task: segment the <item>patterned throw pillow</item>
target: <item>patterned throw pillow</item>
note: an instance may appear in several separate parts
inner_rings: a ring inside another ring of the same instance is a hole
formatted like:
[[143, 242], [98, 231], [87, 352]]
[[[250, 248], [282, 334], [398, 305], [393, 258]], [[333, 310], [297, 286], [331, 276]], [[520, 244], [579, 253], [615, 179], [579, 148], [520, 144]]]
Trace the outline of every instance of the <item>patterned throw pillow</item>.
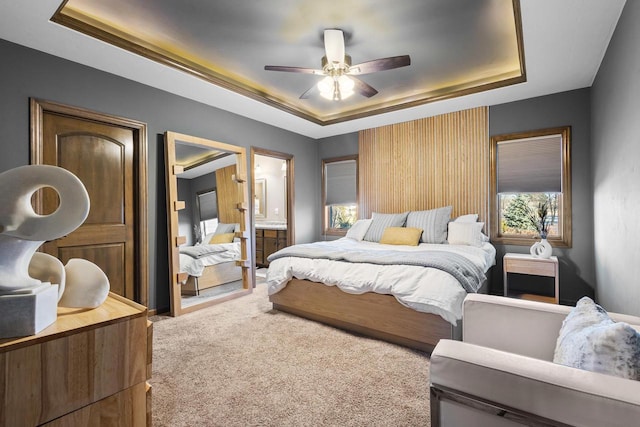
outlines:
[[447, 239], [447, 227], [452, 210], [452, 206], [422, 211], [412, 211], [408, 214], [406, 222], [407, 227], [421, 228], [423, 230], [421, 242], [428, 243], [444, 243]]
[[408, 212], [397, 214], [383, 214], [374, 212], [372, 215], [372, 222], [364, 237], [364, 241], [379, 242], [386, 228], [391, 227], [404, 227], [407, 218]]
[[582, 297], [563, 322], [557, 342], [553, 362], [559, 364], [595, 372], [612, 375], [635, 380], [640, 380], [640, 333], [624, 322], [615, 322], [611, 319], [603, 308], [596, 304], [589, 297]]

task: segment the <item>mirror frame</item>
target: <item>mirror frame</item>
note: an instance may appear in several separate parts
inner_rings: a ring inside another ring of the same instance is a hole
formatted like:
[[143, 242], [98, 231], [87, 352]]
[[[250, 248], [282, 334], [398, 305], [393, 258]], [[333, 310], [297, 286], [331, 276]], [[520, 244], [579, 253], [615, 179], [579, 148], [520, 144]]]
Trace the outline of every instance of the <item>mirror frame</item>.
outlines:
[[[251, 293], [254, 286], [254, 281], [252, 269], [252, 255], [248, 248], [250, 233], [250, 214], [248, 210], [249, 204], [247, 199], [248, 191], [246, 163], [246, 148], [202, 138], [169, 131], [165, 131], [165, 168], [167, 211], [170, 299], [170, 315], [175, 316], [213, 305]], [[177, 140], [210, 148], [216, 150], [221, 150], [236, 154], [236, 172], [235, 181], [240, 184], [239, 199], [235, 207], [240, 211], [240, 231], [236, 233], [236, 237], [240, 238], [241, 246], [241, 259], [235, 263], [242, 268], [243, 289], [227, 295], [183, 308], [181, 304], [181, 282], [185, 273], [179, 273], [179, 247], [186, 242], [186, 237], [179, 235], [178, 226], [178, 211], [184, 208], [186, 202], [178, 200], [177, 194], [177, 177], [183, 170], [182, 166], [176, 164], [175, 149]]]

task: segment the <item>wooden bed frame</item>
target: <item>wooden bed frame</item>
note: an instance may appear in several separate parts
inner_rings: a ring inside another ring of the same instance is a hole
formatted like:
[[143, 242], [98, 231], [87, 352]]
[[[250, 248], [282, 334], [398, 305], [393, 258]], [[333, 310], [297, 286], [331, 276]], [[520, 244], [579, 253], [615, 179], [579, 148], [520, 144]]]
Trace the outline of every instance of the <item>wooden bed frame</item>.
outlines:
[[[461, 322], [455, 327], [437, 315], [419, 312], [403, 306], [393, 296], [369, 292], [357, 295], [346, 293], [336, 287], [306, 280], [292, 279], [285, 288], [269, 297], [274, 309], [289, 313], [374, 338], [383, 340], [422, 351], [431, 352], [440, 339], [459, 339], [461, 335]], [[488, 287], [486, 280], [479, 292], [485, 292]]]
[[181, 288], [181, 294], [193, 296], [194, 295], [199, 295], [199, 292], [206, 289], [242, 279], [242, 268], [236, 264], [236, 261], [229, 261], [205, 267], [201, 276], [199, 277], [189, 276], [185, 284]]

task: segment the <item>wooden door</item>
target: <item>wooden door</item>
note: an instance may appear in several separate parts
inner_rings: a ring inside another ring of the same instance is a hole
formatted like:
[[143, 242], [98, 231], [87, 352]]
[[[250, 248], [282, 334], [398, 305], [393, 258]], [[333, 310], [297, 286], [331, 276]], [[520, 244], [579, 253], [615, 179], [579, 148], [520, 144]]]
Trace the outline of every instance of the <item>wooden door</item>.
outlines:
[[[90, 211], [84, 224], [67, 236], [44, 244], [42, 249], [65, 263], [72, 258], [84, 258], [98, 265], [107, 274], [112, 292], [146, 304], [146, 276], [137, 272], [147, 269], [141, 265], [141, 245], [135, 243], [137, 236], [142, 233], [139, 214], [140, 202], [138, 180], [141, 172], [136, 165], [136, 144], [141, 136], [136, 129], [112, 123], [99, 122], [90, 118], [74, 116], [41, 110], [40, 125], [42, 131], [40, 143], [34, 151], [39, 158], [35, 163], [57, 165], [74, 173], [84, 183], [90, 198]], [[39, 209], [45, 213], [54, 211], [58, 204], [57, 195], [54, 191], [44, 191], [41, 197]]]

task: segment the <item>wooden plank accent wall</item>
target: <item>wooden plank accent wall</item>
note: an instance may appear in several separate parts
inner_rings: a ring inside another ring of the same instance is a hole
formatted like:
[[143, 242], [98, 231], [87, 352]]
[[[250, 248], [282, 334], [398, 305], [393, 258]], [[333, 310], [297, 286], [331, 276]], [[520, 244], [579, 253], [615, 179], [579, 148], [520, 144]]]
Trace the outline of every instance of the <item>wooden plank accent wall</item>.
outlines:
[[236, 206], [243, 201], [239, 183], [232, 178], [237, 175], [236, 165], [229, 166], [216, 170], [216, 178], [218, 205], [219, 222], [224, 223], [241, 223], [241, 218], [240, 213]]
[[452, 218], [466, 213], [479, 213], [479, 221], [485, 221], [485, 231], [488, 232], [489, 148], [488, 120], [488, 107], [471, 109], [372, 129], [359, 131], [359, 218], [369, 218], [372, 212], [395, 213], [413, 210], [422, 210], [453, 205]]

